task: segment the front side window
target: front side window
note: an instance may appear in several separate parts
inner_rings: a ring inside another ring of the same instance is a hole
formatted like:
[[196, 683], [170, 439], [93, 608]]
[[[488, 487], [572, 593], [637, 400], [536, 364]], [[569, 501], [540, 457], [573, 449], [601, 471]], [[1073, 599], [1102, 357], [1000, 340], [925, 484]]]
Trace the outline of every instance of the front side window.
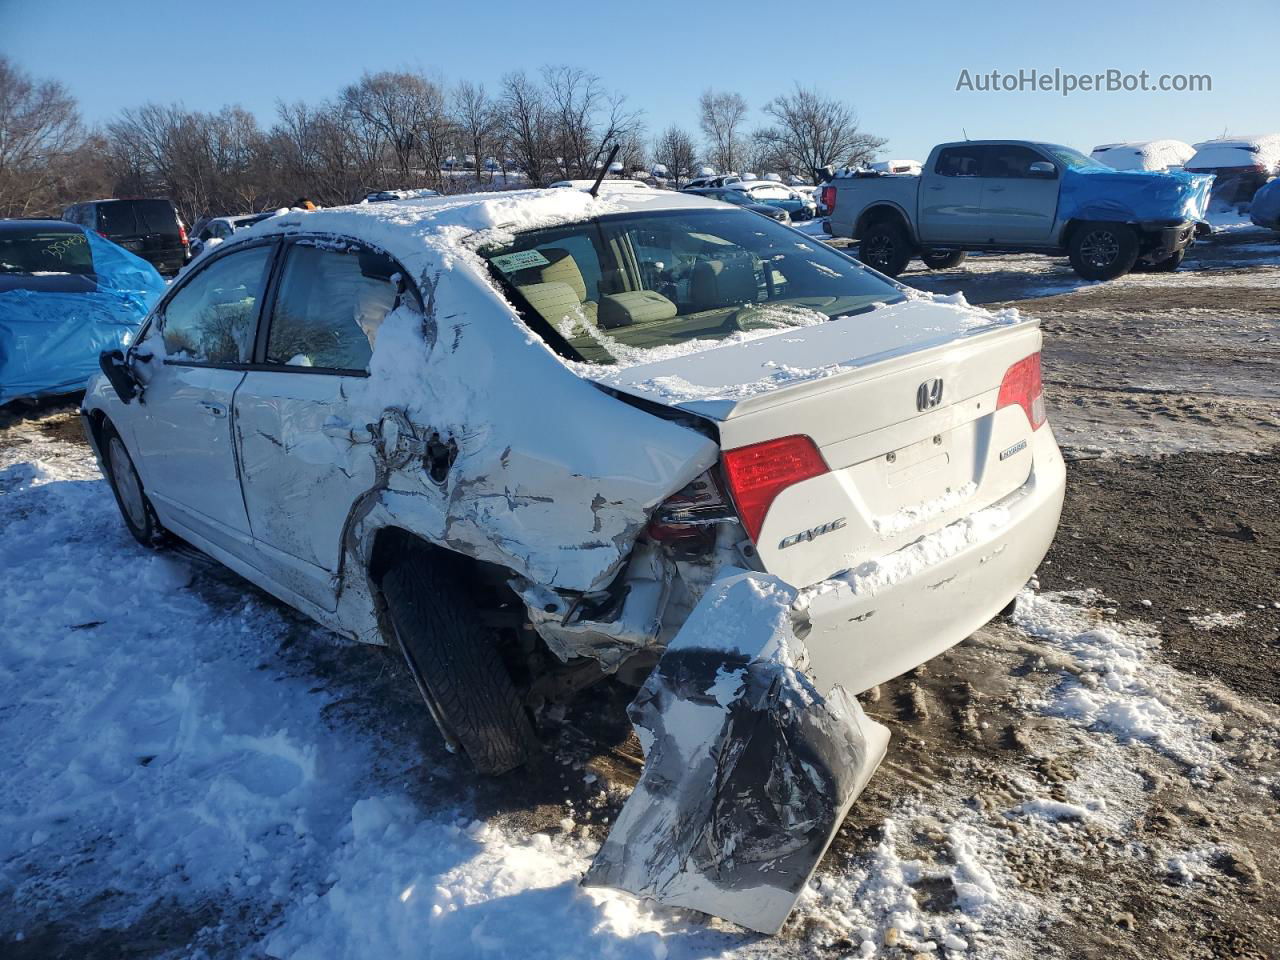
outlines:
[[91, 250], [85, 235], [77, 230], [54, 230], [36, 228], [0, 231], [0, 273], [33, 275], [44, 274], [92, 274], [94, 269]]
[[981, 175], [983, 148], [975, 146], [949, 147], [940, 152], [935, 167], [935, 172], [940, 175], [952, 177], [977, 177]]
[[526, 232], [509, 245], [481, 250], [496, 274], [530, 313], [531, 326], [571, 358], [602, 364], [642, 362], [777, 332], [871, 309], [874, 304], [902, 300], [901, 291], [833, 250], [752, 212], [722, 208], [611, 215], [590, 222]]
[[1028, 177], [1031, 164], [1039, 162], [1047, 162], [1045, 157], [1028, 147], [1010, 144], [1008, 145], [995, 145], [988, 148], [984, 176], [1004, 179]]
[[1106, 165], [1091, 157], [1086, 156], [1073, 148], [1054, 144], [1042, 144], [1059, 162], [1071, 169], [1086, 169], [1105, 170], [1109, 169]]
[[260, 245], [220, 257], [194, 275], [171, 298], [165, 307], [162, 332], [166, 353], [171, 360], [204, 363], [248, 363], [252, 358], [258, 310], [273, 249], [272, 245]]
[[397, 302], [397, 284], [392, 280], [399, 271], [394, 261], [382, 253], [350, 245], [342, 250], [308, 244], [304, 240], [289, 247], [271, 317], [266, 362], [295, 367], [366, 371], [379, 328]]

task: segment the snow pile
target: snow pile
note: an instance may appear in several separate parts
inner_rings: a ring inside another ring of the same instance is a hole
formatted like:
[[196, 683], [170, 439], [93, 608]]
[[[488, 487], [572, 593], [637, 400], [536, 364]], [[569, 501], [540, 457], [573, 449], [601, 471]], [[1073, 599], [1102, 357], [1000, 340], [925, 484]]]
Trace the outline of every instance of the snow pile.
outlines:
[[[1196, 769], [1217, 761], [1219, 752], [1206, 738], [1202, 719], [1185, 711], [1186, 697], [1179, 688], [1174, 671], [1154, 657], [1161, 639], [1153, 627], [1133, 621], [1121, 624], [1105, 622], [1086, 605], [1100, 599], [1095, 592], [1044, 594], [1024, 590], [1020, 595], [1014, 619], [1018, 627], [1069, 660], [1073, 667], [1050, 692], [1050, 699], [1042, 705], [1047, 713], [1065, 717], [1087, 728], [1106, 731], [1121, 740], [1143, 741]], [[1071, 605], [1072, 599], [1086, 606]]]
[[1187, 619], [1196, 630], [1207, 632], [1217, 629], [1237, 627], [1243, 623], [1246, 616], [1245, 612], [1241, 611], [1236, 613], [1212, 612], [1200, 615], [1192, 615]]

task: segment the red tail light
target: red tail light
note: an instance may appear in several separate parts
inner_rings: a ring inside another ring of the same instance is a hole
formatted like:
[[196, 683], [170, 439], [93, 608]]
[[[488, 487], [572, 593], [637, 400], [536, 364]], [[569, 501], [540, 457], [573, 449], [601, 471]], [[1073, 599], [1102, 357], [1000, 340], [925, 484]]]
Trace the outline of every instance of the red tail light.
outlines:
[[1043, 391], [1041, 365], [1041, 354], [1037, 352], [1028, 356], [1009, 367], [1002, 380], [997, 403], [997, 410], [1015, 404], [1021, 406], [1027, 417], [1033, 430], [1037, 429], [1045, 423], [1047, 418]]
[[820, 195], [822, 204], [827, 208], [828, 213], [834, 212], [836, 205], [836, 197], [837, 191], [835, 187], [831, 185], [822, 187]]
[[753, 540], [757, 539], [769, 507], [781, 491], [804, 480], [827, 473], [829, 468], [812, 439], [804, 435], [793, 435], [725, 451], [722, 456], [722, 467], [725, 480], [747, 533]]
[[188, 239], [185, 227], [180, 224], [179, 227], [179, 231], [180, 243], [184, 245], [188, 245]]

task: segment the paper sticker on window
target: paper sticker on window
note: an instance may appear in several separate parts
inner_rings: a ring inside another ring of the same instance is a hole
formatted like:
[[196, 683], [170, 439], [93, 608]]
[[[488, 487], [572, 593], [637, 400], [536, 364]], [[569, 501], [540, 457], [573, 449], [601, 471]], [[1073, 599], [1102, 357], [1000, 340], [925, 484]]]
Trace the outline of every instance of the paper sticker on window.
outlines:
[[497, 268], [505, 273], [510, 273], [525, 269], [547, 266], [550, 262], [539, 250], [531, 249], [492, 257], [491, 261]]

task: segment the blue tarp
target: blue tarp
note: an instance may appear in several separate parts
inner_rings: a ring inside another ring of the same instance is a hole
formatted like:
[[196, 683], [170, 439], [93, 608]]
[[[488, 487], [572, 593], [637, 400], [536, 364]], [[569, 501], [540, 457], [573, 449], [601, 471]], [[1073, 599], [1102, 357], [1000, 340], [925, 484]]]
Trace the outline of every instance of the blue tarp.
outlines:
[[127, 345], [151, 307], [167, 287], [153, 265], [91, 231], [84, 231], [92, 255], [96, 284], [95, 292], [49, 292], [25, 289], [0, 291], [0, 404], [17, 398], [69, 392], [82, 389], [88, 378], [98, 370], [99, 352]]
[[1259, 189], [1252, 199], [1250, 210], [1251, 219], [1255, 224], [1274, 229], [1280, 230], [1280, 177], [1271, 180]]
[[1214, 178], [1210, 175], [1145, 171], [1121, 171], [1088, 167], [1065, 169], [1059, 195], [1059, 219], [1135, 222], [1166, 220], [1204, 220]]

